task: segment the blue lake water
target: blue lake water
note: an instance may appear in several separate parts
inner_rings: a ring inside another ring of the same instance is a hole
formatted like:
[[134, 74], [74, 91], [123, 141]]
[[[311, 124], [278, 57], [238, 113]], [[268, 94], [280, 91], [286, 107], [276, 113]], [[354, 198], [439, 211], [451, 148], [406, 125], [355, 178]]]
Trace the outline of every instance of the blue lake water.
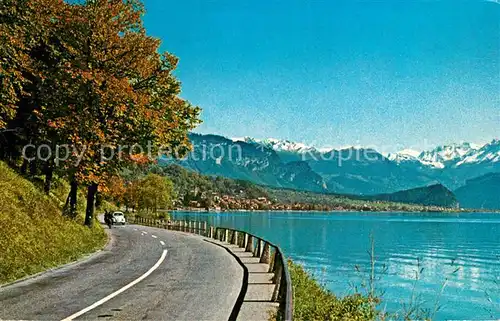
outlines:
[[[228, 227], [249, 231], [279, 245], [288, 257], [302, 264], [321, 282], [337, 295], [352, 294], [355, 285], [359, 286], [369, 278], [371, 236], [374, 240], [377, 277], [376, 290], [383, 291], [383, 302], [378, 308], [393, 312], [400, 311], [411, 300], [413, 289], [419, 303], [432, 311], [439, 306], [434, 320], [459, 319], [500, 319], [500, 214], [474, 213], [449, 214], [431, 213], [389, 213], [343, 212], [321, 213], [281, 212], [239, 212], [209, 213], [175, 212], [174, 218], [206, 221], [215, 226]], [[415, 283], [416, 271], [423, 268], [419, 280]]]

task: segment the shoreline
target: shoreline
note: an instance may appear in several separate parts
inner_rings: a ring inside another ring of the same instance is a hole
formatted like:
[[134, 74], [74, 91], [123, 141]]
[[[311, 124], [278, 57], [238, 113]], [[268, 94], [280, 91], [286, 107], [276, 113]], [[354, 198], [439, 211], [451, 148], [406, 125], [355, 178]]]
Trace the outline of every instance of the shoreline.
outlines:
[[262, 212], [286, 212], [309, 213], [331, 213], [335, 212], [342, 213], [350, 213], [354, 212], [369, 213], [431, 213], [450, 214], [471, 213], [494, 214], [500, 214], [500, 210], [483, 209], [471, 209], [457, 210], [429, 211], [417, 211], [389, 210], [371, 210], [367, 211], [363, 210], [353, 210], [349, 209], [339, 210], [292, 210], [294, 209], [286, 210], [279, 210], [275, 209], [263, 210], [236, 209], [212, 210], [208, 210], [200, 208], [176, 208], [171, 212], [188, 212], [211, 213], [240, 212], [253, 212], [257, 213]]

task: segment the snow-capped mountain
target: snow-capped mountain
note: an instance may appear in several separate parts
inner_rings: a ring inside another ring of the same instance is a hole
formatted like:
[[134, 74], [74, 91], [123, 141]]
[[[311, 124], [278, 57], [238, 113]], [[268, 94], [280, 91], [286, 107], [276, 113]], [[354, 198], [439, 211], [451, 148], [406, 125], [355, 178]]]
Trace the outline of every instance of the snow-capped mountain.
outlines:
[[464, 155], [459, 162], [455, 165], [457, 166], [468, 164], [493, 163], [500, 162], [500, 139], [494, 139], [493, 141], [485, 145], [479, 149], [471, 151]]
[[396, 153], [389, 153], [386, 157], [390, 160], [398, 163], [403, 162], [418, 162], [419, 160], [418, 158], [421, 153], [422, 152], [411, 149], [405, 149]]
[[294, 142], [287, 140], [283, 140], [272, 138], [262, 139], [262, 140], [249, 137], [244, 137], [242, 138], [235, 138], [231, 139], [235, 142], [240, 141], [261, 145], [267, 148], [272, 149], [278, 152], [290, 152], [297, 153], [301, 154], [309, 152], [318, 152], [317, 148], [301, 143]]
[[466, 143], [439, 146], [431, 150], [421, 152], [411, 149], [406, 149], [397, 153], [384, 155], [370, 148], [355, 147], [324, 150], [301, 143], [276, 139], [254, 139], [249, 137], [230, 139], [216, 135], [205, 135], [192, 133], [190, 137], [194, 149], [186, 159], [172, 161], [192, 170], [208, 175], [215, 175], [238, 179], [248, 180], [261, 185], [309, 191], [365, 195], [389, 193], [440, 183], [450, 190], [455, 190], [466, 185], [469, 180], [493, 173], [500, 173], [500, 140], [496, 139], [482, 146]]
[[[491, 142], [483, 146], [478, 145], [466, 142], [439, 146], [431, 150], [425, 151], [419, 151], [412, 149], [405, 149], [396, 153], [384, 154], [387, 159], [396, 163], [418, 163], [419, 165], [433, 169], [442, 169], [452, 167], [456, 167], [465, 164], [488, 162], [500, 162], [500, 143], [497, 138]], [[347, 148], [318, 148], [301, 143], [288, 140], [282, 140], [273, 138], [261, 139], [257, 139], [249, 137], [233, 138], [234, 142], [242, 141], [248, 143], [261, 146], [275, 151], [287, 161], [298, 160], [303, 154], [325, 154], [334, 151], [339, 151]], [[361, 145], [348, 148], [362, 149]]]
[[442, 146], [439, 146], [430, 151], [425, 151], [420, 154], [418, 158], [422, 164], [437, 168], [443, 168], [449, 165], [454, 165], [462, 159], [465, 155], [474, 154], [477, 150], [477, 146], [466, 142], [459, 144], [454, 144]]
[[460, 166], [464, 164], [468, 164], [490, 162], [500, 162], [500, 141], [496, 139], [482, 147], [475, 144], [469, 143], [453, 144], [449, 145], [439, 146], [431, 150], [419, 153], [416, 151], [407, 149], [393, 154], [388, 154], [389, 159], [398, 163], [419, 161], [422, 165], [432, 168], [441, 169]]

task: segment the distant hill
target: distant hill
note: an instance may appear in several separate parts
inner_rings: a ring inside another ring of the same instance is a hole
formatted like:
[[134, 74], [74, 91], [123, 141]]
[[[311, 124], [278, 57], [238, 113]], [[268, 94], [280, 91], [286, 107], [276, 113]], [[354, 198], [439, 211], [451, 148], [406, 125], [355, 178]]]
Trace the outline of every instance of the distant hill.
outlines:
[[205, 175], [215, 175], [234, 179], [247, 180], [259, 185], [285, 188], [289, 188], [319, 192], [326, 191], [326, 186], [322, 177], [311, 169], [307, 162], [297, 161], [286, 163], [282, 161], [275, 151], [269, 148], [262, 146], [240, 141], [236, 142], [221, 136], [211, 135], [190, 134], [189, 137], [193, 145], [193, 150], [186, 159], [181, 160], [165, 159], [159, 161], [163, 163], [175, 163], [187, 168]]
[[[385, 211], [389, 210], [398, 211], [419, 211], [426, 210], [425, 205], [444, 207], [454, 207], [457, 203], [452, 193], [438, 186], [431, 186], [424, 188], [400, 192], [391, 199], [391, 194], [376, 196], [364, 196], [314, 192], [261, 186], [246, 180], [237, 180], [216, 176], [203, 175], [175, 164], [161, 164], [148, 167], [146, 171], [168, 176], [173, 181], [179, 204], [186, 206], [193, 200], [199, 201], [203, 203], [203, 199], [215, 194], [221, 196], [226, 195], [240, 199], [249, 199], [266, 198], [274, 204], [283, 204], [294, 205], [293, 209], [324, 210], [362, 210]], [[304, 206], [295, 206], [300, 203]]]
[[457, 207], [459, 204], [455, 195], [451, 191], [441, 184], [434, 184], [434, 185], [406, 190], [388, 194], [381, 194], [362, 197], [363, 199], [372, 200], [381, 200], [385, 201], [415, 204], [430, 206]]
[[[366, 199], [380, 198], [420, 204], [449, 205], [456, 205], [452, 191], [466, 184], [467, 180], [490, 173], [500, 173], [500, 140], [494, 140], [482, 146], [466, 143], [439, 146], [432, 150], [422, 152], [407, 150], [391, 155], [385, 155], [373, 149], [359, 147], [325, 150], [285, 140], [270, 139], [260, 140], [247, 137], [242, 139], [230, 139], [216, 135], [205, 135], [192, 133], [189, 137], [193, 144], [194, 149], [184, 160], [162, 158], [159, 162], [165, 165], [174, 163], [201, 174], [211, 176], [220, 176], [237, 180], [249, 181], [257, 185], [278, 189], [304, 191], [322, 194], [349, 195], [349, 198]], [[484, 203], [465, 200], [464, 207], [485, 207]], [[491, 191], [485, 190], [487, 196]]]
[[500, 173], [492, 173], [468, 180], [466, 184], [454, 191], [462, 207], [467, 208], [490, 209], [500, 209]]

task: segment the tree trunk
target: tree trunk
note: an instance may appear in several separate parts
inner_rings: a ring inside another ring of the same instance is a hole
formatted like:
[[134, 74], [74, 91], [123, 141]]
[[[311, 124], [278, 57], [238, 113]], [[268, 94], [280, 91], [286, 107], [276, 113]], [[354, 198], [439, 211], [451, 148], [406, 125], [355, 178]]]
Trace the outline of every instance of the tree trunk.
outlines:
[[[70, 215], [72, 218], [76, 217], [77, 197], [78, 183], [74, 180], [72, 180], [70, 184], [70, 192], [68, 196], [68, 198], [66, 202], [66, 208], [69, 205], [69, 209]], [[68, 202], [69, 200], [69, 204], [68, 205]]]
[[33, 160], [29, 162], [30, 174], [32, 176], [38, 175], [37, 174], [37, 162], [34, 160]]
[[87, 197], [86, 213], [85, 220], [85, 225], [89, 227], [91, 227], [93, 222], [94, 209], [95, 205], [95, 198], [98, 188], [98, 184], [94, 183], [92, 183], [92, 184], [88, 186]]
[[27, 159], [25, 158], [24, 157], [23, 162], [20, 169], [21, 174], [24, 175], [28, 172], [27, 171], [29, 163]]
[[47, 195], [50, 193], [52, 180], [53, 178], [53, 167], [49, 162], [46, 166], [45, 171], [45, 176], [44, 191]]

